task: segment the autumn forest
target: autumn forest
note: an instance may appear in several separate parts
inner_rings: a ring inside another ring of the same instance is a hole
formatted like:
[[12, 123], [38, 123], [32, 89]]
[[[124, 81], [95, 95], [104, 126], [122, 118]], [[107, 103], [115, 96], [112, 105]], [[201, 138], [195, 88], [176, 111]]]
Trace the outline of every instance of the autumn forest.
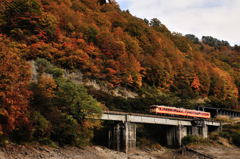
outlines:
[[[172, 32], [157, 18], [149, 19], [142, 19], [132, 16], [128, 10], [122, 11], [116, 2], [107, 3], [97, 0], [0, 0], [0, 136], [1, 144], [9, 139], [16, 142], [37, 141], [44, 144], [73, 145], [85, 145], [89, 143], [93, 135], [93, 130], [99, 127], [101, 123], [90, 119], [92, 116], [99, 115], [105, 109], [138, 112], [146, 112], [150, 104], [162, 104], [190, 108], [194, 108], [200, 105], [230, 109], [240, 109], [240, 45], [232, 46], [226, 41], [209, 36], [204, 36], [200, 39], [191, 34], [184, 35], [180, 33]], [[100, 85], [104, 85], [109, 90], [124, 89], [134, 93], [135, 97], [115, 96], [105, 91], [84, 85], [85, 81], [94, 81]], [[83, 82], [77, 82], [68, 78], [70, 73], [81, 72]]]

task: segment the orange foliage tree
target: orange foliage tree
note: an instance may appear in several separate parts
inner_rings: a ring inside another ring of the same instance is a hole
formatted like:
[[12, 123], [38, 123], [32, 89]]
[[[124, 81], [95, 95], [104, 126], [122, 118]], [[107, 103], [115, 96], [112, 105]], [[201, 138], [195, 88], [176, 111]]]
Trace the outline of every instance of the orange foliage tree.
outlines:
[[200, 82], [198, 77], [196, 74], [191, 84], [191, 87], [196, 90], [199, 90], [200, 86]]
[[28, 118], [27, 114], [29, 102], [29, 100], [31, 93], [28, 88], [28, 85], [31, 78], [30, 70], [30, 66], [24, 61], [15, 53], [13, 49], [8, 48], [4, 43], [0, 43], [0, 116], [1, 120], [0, 127], [0, 133], [3, 134], [10, 132], [20, 125], [28, 123]]

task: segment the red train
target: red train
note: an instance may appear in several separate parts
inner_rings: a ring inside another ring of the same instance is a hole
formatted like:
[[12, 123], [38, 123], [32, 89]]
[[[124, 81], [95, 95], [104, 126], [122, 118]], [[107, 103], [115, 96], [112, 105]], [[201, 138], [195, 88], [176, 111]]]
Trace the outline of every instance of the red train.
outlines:
[[205, 112], [201, 111], [193, 110], [181, 108], [172, 107], [159, 105], [154, 105], [150, 107], [150, 112], [153, 113], [163, 115], [169, 115], [185, 117], [202, 118], [206, 119], [210, 119], [211, 117], [209, 112]]

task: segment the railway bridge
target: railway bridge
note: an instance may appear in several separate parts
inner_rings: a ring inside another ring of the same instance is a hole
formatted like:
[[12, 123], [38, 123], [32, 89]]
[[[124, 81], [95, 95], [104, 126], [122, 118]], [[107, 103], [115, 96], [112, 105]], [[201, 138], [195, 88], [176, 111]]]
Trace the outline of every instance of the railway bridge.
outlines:
[[210, 120], [201, 120], [182, 118], [163, 116], [144, 114], [130, 113], [110, 111], [105, 111], [100, 118], [101, 120], [110, 121], [114, 121], [115, 124], [112, 126], [108, 132], [108, 147], [118, 151], [129, 152], [136, 148], [136, 140], [137, 124], [150, 124], [159, 125], [163, 126], [163, 131], [158, 133], [160, 134], [164, 133], [164, 137], [166, 138], [166, 142], [168, 146], [176, 145], [181, 146], [182, 144], [181, 142], [182, 138], [188, 135], [198, 135], [207, 138], [209, 132], [216, 130], [221, 128], [221, 123], [216, 121]]
[[212, 117], [217, 117], [219, 115], [228, 116], [232, 118], [239, 118], [240, 116], [240, 111], [236, 111], [228, 109], [220, 108], [207, 107], [199, 106], [197, 109], [201, 111], [210, 112]]

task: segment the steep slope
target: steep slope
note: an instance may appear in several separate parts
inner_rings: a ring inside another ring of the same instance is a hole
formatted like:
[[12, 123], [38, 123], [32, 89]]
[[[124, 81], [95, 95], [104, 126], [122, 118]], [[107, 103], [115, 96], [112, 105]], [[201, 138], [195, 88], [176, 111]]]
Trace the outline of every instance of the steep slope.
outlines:
[[[12, 0], [6, 5], [2, 4], [4, 10], [1, 14], [0, 21], [0, 32], [10, 38], [16, 47], [20, 48], [19, 53], [24, 60], [35, 60], [38, 58], [43, 58], [58, 66], [72, 71], [77, 70], [81, 71], [85, 78], [107, 83], [109, 88], [124, 87], [129, 89], [138, 93], [140, 97], [156, 97], [164, 95], [169, 95], [177, 97], [183, 101], [189, 101], [192, 99], [203, 99], [218, 106], [225, 107], [237, 108], [239, 99], [240, 79], [240, 55], [239, 46], [231, 47], [227, 42], [218, 40], [210, 37], [204, 37], [202, 42], [192, 35], [184, 36], [179, 33], [172, 33], [157, 19], [147, 20], [143, 20], [133, 16], [127, 11], [121, 11], [116, 2], [108, 4], [103, 1], [93, 0]], [[103, 100], [100, 96], [99, 100]]]

